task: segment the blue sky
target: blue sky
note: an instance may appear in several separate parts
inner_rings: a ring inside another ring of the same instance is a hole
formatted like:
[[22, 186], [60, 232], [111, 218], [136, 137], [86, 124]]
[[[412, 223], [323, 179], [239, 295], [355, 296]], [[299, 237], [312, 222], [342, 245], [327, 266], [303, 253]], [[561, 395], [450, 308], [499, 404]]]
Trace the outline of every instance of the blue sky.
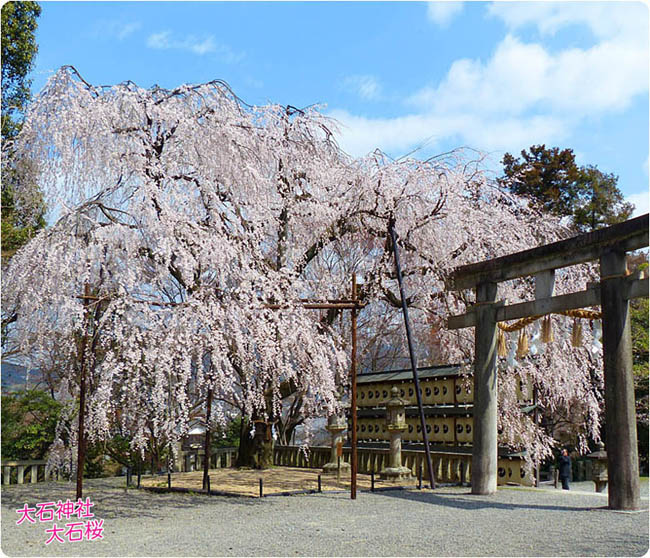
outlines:
[[223, 79], [249, 104], [281, 103], [302, 107], [318, 103], [340, 123], [339, 144], [352, 155], [362, 155], [378, 147], [396, 158], [420, 147], [415, 156], [426, 157], [464, 145], [490, 154], [490, 166], [498, 173], [503, 152], [517, 153], [533, 144], [573, 148], [580, 164], [590, 164], [619, 176], [619, 187], [641, 212], [648, 211], [648, 66], [648, 5], [636, 2], [430, 2], [43, 2], [37, 37], [39, 51], [33, 76], [33, 91], [39, 91], [54, 70], [64, 64], [74, 65], [88, 82], [106, 85], [130, 79], [145, 88], [155, 84], [165, 87]]

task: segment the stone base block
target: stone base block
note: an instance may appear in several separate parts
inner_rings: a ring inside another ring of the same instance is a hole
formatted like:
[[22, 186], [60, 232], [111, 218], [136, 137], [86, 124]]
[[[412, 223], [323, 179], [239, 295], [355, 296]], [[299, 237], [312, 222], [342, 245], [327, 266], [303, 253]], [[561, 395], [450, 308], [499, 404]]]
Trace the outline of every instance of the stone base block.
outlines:
[[410, 478], [411, 476], [411, 472], [409, 468], [403, 467], [396, 467], [394, 468], [385, 468], [379, 473], [380, 479], [390, 481], [397, 481]]
[[[336, 475], [338, 471], [338, 463], [328, 463], [323, 466], [323, 473]], [[350, 469], [350, 464], [342, 461], [340, 467], [341, 473], [347, 473]]]
[[595, 486], [595, 491], [599, 493], [601, 493], [605, 492], [607, 488], [608, 482], [606, 479], [605, 481], [599, 480], [594, 480]]

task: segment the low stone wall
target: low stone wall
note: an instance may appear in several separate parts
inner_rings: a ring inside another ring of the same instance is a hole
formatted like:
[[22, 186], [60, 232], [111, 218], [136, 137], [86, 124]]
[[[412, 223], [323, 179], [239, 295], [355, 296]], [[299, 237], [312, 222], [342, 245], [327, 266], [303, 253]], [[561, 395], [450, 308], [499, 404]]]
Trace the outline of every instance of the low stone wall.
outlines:
[[58, 472], [52, 471], [47, 467], [47, 461], [43, 460], [26, 460], [24, 461], [4, 461], [1, 463], [2, 477], [2, 484], [6, 485], [15, 484], [24, 484], [42, 482], [50, 480], [59, 480]]
[[[198, 450], [180, 451], [179, 459], [175, 467], [176, 472], [188, 472], [203, 469], [204, 449], [196, 449]], [[210, 463], [210, 468], [230, 468], [236, 463], [238, 448], [230, 447], [228, 448], [219, 448], [212, 451]]]
[[[433, 469], [436, 482], [453, 484], [470, 482], [471, 476], [471, 454], [450, 452], [431, 451]], [[300, 446], [282, 446], [276, 445], [274, 449], [274, 464], [281, 466], [316, 468], [322, 468], [329, 460], [332, 448], [324, 446], [311, 446], [306, 456]], [[389, 465], [389, 450], [382, 448], [357, 448], [358, 473], [364, 474], [377, 473]], [[523, 471], [523, 461], [519, 458], [499, 458], [498, 465], [499, 469], [498, 484], [513, 483], [527, 485], [532, 485], [533, 479]], [[403, 465], [411, 470], [412, 475], [417, 478], [420, 467], [422, 471], [423, 479], [428, 480], [428, 472], [426, 462], [426, 456], [424, 450], [411, 450], [402, 448], [402, 457]], [[342, 460], [349, 464], [352, 450], [348, 447], [344, 447]]]
[[[437, 482], [448, 483], [468, 482], [472, 457], [466, 454], [432, 452], [432, 464]], [[331, 448], [322, 446], [310, 447], [307, 456], [299, 446], [275, 446], [274, 451], [274, 465], [316, 468], [322, 468], [329, 460]], [[364, 474], [377, 473], [389, 465], [389, 450], [382, 448], [357, 448], [358, 473]], [[421, 466], [424, 479], [428, 479], [425, 452], [421, 450], [414, 450], [402, 449], [403, 465], [411, 470], [414, 477], [418, 477], [418, 471]], [[349, 463], [351, 458], [351, 449], [344, 447], [342, 460]]]

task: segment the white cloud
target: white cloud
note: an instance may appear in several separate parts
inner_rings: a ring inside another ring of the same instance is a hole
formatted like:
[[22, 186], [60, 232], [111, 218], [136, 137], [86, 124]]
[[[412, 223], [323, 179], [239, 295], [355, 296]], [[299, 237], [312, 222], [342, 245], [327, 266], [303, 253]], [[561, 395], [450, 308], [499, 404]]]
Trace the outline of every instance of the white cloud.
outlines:
[[107, 39], [105, 38], [116, 39], [122, 41], [140, 29], [143, 25], [139, 22], [126, 22], [119, 20], [103, 20], [95, 22], [90, 32], [93, 37], [98, 38]]
[[244, 77], [244, 83], [250, 87], [256, 89], [261, 89], [264, 87], [264, 83], [260, 80], [255, 78], [255, 77], [248, 75]]
[[116, 35], [118, 39], [122, 40], [133, 33], [141, 28], [141, 24], [136, 22], [132, 23], [126, 23], [120, 26], [116, 30]]
[[647, 41], [648, 15], [648, 6], [640, 2], [559, 2], [493, 2], [488, 7], [488, 13], [501, 19], [512, 31], [528, 25], [535, 26], [540, 33], [552, 35], [562, 28], [574, 25], [586, 25], [596, 37], [603, 39], [615, 37], [640, 40], [644, 33]]
[[474, 147], [487, 151], [502, 151], [512, 149], [513, 144], [527, 146], [536, 142], [549, 143], [559, 142], [567, 136], [570, 128], [561, 120], [543, 116], [535, 116], [527, 118], [496, 118], [474, 114], [413, 114], [395, 118], [373, 119], [357, 116], [341, 110], [331, 110], [328, 115], [340, 122], [339, 143], [344, 150], [354, 156], [364, 155], [377, 148], [397, 156], [402, 155], [415, 148], [435, 149], [444, 140], [452, 139], [459, 145]]
[[429, 117], [420, 115], [413, 115], [389, 119], [373, 119], [352, 115], [346, 111], [338, 110], [329, 111], [329, 115], [340, 123], [339, 143], [345, 151], [354, 156], [364, 155], [378, 147], [385, 151], [402, 153], [413, 145], [427, 140], [433, 131], [432, 124]]
[[[557, 144], [570, 136], [572, 130], [588, 119], [623, 110], [638, 96], [648, 92], [648, 51], [647, 10], [616, 10], [618, 4], [594, 5], [592, 14], [585, 3], [509, 3], [491, 5], [490, 12], [505, 21], [510, 30], [487, 59], [458, 59], [451, 64], [445, 76], [437, 82], [425, 85], [404, 100], [410, 114], [392, 119], [367, 119], [341, 111], [332, 112], [345, 125], [341, 143], [351, 154], [363, 154], [377, 147], [399, 156], [422, 142], [451, 141], [484, 150], [517, 150], [535, 143]], [[589, 26], [593, 31], [594, 45], [582, 48], [551, 49], [541, 42], [523, 40], [516, 31], [525, 25], [536, 25], [546, 34], [570, 24]]]
[[171, 32], [169, 31], [162, 32], [150, 35], [147, 40], [147, 46], [151, 48], [162, 49], [171, 48], [171, 40], [170, 42]]
[[435, 111], [456, 111], [479, 106], [481, 112], [518, 114], [535, 109], [570, 113], [574, 116], [624, 108], [635, 96], [648, 90], [648, 53], [646, 49], [615, 41], [602, 42], [588, 49], [569, 49], [553, 55], [538, 43], [525, 43], [513, 35], [507, 35], [499, 45], [491, 58], [485, 64], [479, 60], [463, 59], [454, 62], [444, 80], [435, 87], [425, 87], [407, 99], [411, 104]]
[[459, 1], [449, 0], [447, 1], [432, 1], [427, 3], [427, 15], [429, 19], [441, 27], [447, 27], [451, 22], [463, 9], [463, 2]]
[[209, 37], [201, 41], [192, 42], [188, 47], [191, 51], [197, 54], [202, 55], [216, 50], [216, 45], [212, 37]]
[[202, 55], [213, 53], [217, 55], [223, 61], [227, 63], [235, 63], [239, 61], [244, 57], [243, 53], [236, 53], [231, 48], [226, 45], [218, 43], [212, 35], [202, 38], [190, 35], [181, 38], [173, 35], [171, 31], [162, 31], [162, 32], [151, 34], [148, 38], [146, 43], [149, 48], [158, 49], [171, 49], [188, 51], [198, 55]]
[[353, 92], [363, 99], [368, 100], [375, 100], [381, 97], [381, 86], [375, 77], [368, 75], [353, 75], [345, 78], [343, 82], [343, 87], [347, 90]]
[[630, 195], [626, 197], [626, 201], [633, 204], [635, 207], [632, 217], [640, 216], [649, 212], [649, 194], [648, 190], [646, 190], [641, 192]]

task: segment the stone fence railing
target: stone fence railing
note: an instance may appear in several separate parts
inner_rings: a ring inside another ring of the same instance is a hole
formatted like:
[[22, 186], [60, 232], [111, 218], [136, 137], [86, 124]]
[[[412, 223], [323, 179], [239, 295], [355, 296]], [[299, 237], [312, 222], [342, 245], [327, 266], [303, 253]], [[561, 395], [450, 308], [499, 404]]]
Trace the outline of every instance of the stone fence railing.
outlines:
[[49, 469], [45, 460], [29, 460], [24, 461], [4, 461], [1, 463], [2, 477], [2, 484], [6, 485], [15, 484], [22, 484], [42, 482], [50, 480], [59, 480], [58, 472]]
[[[188, 472], [202, 469], [205, 452], [202, 448], [200, 449], [181, 451], [178, 460], [176, 470], [179, 472]], [[238, 451], [237, 448], [231, 447], [221, 448], [212, 450], [210, 461], [210, 468], [229, 468], [235, 465]]]
[[[35, 483], [62, 479], [58, 470], [48, 468], [46, 460], [30, 461], [3, 461], [0, 466], [3, 485]], [[181, 451], [176, 467], [177, 471], [186, 472], [203, 469], [204, 450], [197, 450]], [[210, 468], [228, 468], [234, 466], [237, 456], [237, 448], [220, 448], [213, 450], [211, 457]]]
[[[434, 472], [437, 482], [446, 483], [470, 482], [471, 454], [448, 453], [436, 451], [431, 453]], [[299, 446], [274, 446], [274, 464], [281, 466], [313, 468], [322, 468], [329, 460], [332, 451], [330, 447], [318, 446], [311, 446], [306, 457]], [[357, 448], [358, 473], [364, 474], [378, 473], [384, 468], [389, 466], [389, 449], [377, 448]], [[424, 479], [428, 479], [428, 474], [424, 450], [409, 450], [401, 449], [403, 465], [411, 470], [412, 476], [417, 477], [420, 466]], [[351, 449], [344, 447], [342, 460], [349, 463]]]

